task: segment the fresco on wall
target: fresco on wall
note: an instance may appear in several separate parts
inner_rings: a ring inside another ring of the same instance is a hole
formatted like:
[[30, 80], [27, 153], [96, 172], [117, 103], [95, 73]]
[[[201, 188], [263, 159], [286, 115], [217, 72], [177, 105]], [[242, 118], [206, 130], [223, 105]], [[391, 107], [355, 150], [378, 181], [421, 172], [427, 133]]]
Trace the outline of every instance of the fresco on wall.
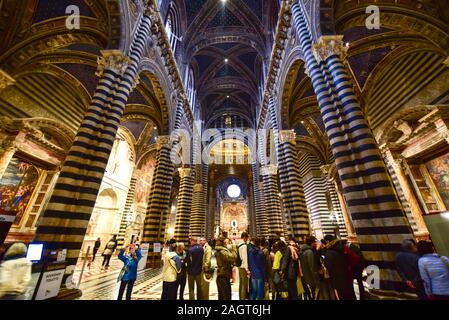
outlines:
[[148, 153], [141, 162], [141, 166], [137, 171], [137, 176], [135, 196], [135, 202], [140, 210], [146, 211], [148, 199], [150, 192], [153, 176], [156, 164], [155, 155], [152, 153]]
[[426, 166], [446, 207], [449, 210], [449, 153], [447, 155], [434, 159], [426, 163]]
[[16, 217], [13, 225], [19, 225], [35, 188], [39, 179], [39, 170], [34, 166], [15, 157], [10, 162], [0, 182], [0, 207], [2, 211], [14, 212]]
[[240, 238], [241, 232], [247, 231], [248, 227], [248, 219], [247, 215], [246, 206], [244, 203], [239, 203], [235, 204], [225, 204], [223, 209], [221, 223], [221, 227], [223, 231], [227, 231], [230, 238]]

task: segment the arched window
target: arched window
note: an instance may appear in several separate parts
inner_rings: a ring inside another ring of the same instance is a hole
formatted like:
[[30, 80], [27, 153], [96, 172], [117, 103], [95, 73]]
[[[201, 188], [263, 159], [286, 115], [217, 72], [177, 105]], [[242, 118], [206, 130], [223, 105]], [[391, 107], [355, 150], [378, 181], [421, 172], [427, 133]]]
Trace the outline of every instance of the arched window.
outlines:
[[166, 18], [165, 27], [170, 43], [172, 49], [174, 54], [175, 54], [178, 42], [181, 40], [180, 37], [180, 24], [178, 11], [174, 2], [171, 2], [169, 7], [168, 10]]
[[191, 111], [195, 112], [196, 95], [195, 86], [195, 82], [193, 70], [192, 68], [189, 68], [187, 78], [186, 86], [186, 91], [187, 97], [191, 105], [193, 110]]

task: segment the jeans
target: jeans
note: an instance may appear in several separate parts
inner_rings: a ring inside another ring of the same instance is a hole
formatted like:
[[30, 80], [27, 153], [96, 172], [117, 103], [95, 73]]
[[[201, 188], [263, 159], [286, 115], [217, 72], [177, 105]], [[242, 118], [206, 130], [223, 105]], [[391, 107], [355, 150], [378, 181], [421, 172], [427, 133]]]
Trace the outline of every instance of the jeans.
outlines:
[[218, 276], [216, 280], [218, 291], [218, 300], [231, 300], [232, 295], [231, 292], [231, 288], [230, 279], [226, 277], [222, 276]]
[[264, 292], [265, 294], [264, 288], [264, 280], [262, 279], [257, 279], [251, 278], [251, 300], [264, 300]]
[[135, 281], [136, 280], [132, 280], [124, 281], [122, 279], [120, 286], [117, 300], [122, 300], [123, 294], [125, 290], [125, 286], [126, 288], [126, 300], [131, 300], [131, 297], [133, 288]]
[[196, 283], [197, 293], [197, 300], [201, 300], [202, 298], [201, 287], [202, 287], [201, 283], [202, 275], [203, 274], [193, 275], [188, 274], [188, 278], [189, 296], [189, 300], [195, 300], [195, 285]]
[[184, 300], [184, 292], [186, 284], [187, 278], [188, 277], [182, 277], [177, 279], [177, 290], [179, 287], [179, 300]]

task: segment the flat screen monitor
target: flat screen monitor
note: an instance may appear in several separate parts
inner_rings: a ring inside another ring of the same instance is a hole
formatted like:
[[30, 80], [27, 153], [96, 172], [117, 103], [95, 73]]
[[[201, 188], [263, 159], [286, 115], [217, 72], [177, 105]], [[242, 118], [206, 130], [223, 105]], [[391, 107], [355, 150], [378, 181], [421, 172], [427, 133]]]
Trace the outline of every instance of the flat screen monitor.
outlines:
[[43, 251], [43, 244], [30, 244], [28, 247], [27, 256], [27, 260], [32, 261], [37, 261], [41, 260], [42, 255]]

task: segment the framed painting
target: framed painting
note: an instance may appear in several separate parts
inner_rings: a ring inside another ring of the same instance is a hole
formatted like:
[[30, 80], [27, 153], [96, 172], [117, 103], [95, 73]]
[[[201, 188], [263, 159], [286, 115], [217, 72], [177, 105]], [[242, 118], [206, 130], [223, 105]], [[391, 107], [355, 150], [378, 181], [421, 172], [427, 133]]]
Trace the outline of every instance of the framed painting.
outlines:
[[41, 172], [37, 167], [16, 157], [13, 157], [0, 181], [0, 207], [2, 211], [9, 212], [16, 216], [13, 225], [20, 226], [23, 217], [36, 187], [38, 183]]

